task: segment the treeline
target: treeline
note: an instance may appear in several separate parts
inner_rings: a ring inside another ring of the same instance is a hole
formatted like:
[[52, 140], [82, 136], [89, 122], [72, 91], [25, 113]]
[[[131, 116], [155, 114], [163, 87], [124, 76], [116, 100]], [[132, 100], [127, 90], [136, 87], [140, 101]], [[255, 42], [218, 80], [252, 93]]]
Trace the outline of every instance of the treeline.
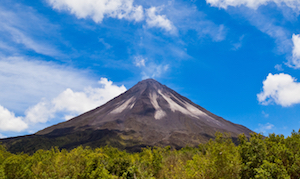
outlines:
[[245, 178], [289, 178], [296, 179], [300, 178], [300, 132], [292, 132], [291, 136], [286, 138], [282, 135], [270, 134], [267, 138], [259, 134], [252, 134], [249, 140], [243, 135], [239, 135], [239, 146], [235, 145], [229, 136], [217, 132], [215, 140], [212, 140], [205, 144], [200, 144], [198, 148], [187, 147], [180, 150], [171, 150], [170, 147], [160, 148], [146, 148], [138, 153], [129, 153], [110, 147], [106, 147], [93, 149], [89, 148], [78, 147], [70, 151], [62, 149], [54, 148], [50, 150], [39, 150], [31, 155], [22, 153], [18, 154], [13, 154], [9, 152], [2, 146], [0, 148], [0, 178], [14, 179], [18, 178], [31, 179], [63, 179], [118, 178], [157, 178], [196, 179]]

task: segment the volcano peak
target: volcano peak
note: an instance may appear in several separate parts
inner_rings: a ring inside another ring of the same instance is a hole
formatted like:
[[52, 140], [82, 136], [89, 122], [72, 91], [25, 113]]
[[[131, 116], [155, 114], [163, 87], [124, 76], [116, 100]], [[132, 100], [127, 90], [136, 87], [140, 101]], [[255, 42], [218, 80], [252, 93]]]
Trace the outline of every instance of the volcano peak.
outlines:
[[140, 88], [138, 89], [142, 90], [146, 88], [152, 88], [156, 90], [161, 89], [162, 89], [166, 86], [164, 85], [163, 85], [157, 81], [151, 78], [147, 79], [141, 81], [136, 84], [133, 88]]
[[[214, 137], [215, 131], [231, 133], [232, 137], [236, 137], [240, 134], [245, 133], [247, 137], [252, 131], [243, 126], [232, 123], [220, 117], [215, 115], [169, 88], [153, 79], [147, 79], [141, 81], [124, 93], [97, 108], [72, 119], [47, 128], [38, 132], [34, 136], [37, 138], [58, 138], [64, 136], [81, 136], [80, 139], [68, 139], [63, 147], [67, 148], [74, 147], [79, 144], [84, 145], [91, 145], [95, 147], [110, 144], [116, 147], [122, 146], [126, 149], [131, 148], [139, 148], [139, 146], [164, 146], [169, 145], [178, 148], [188, 145], [192, 146], [196, 146], [200, 143], [205, 142]], [[59, 139], [57, 145], [62, 145]], [[98, 141], [92, 144], [91, 141]]]

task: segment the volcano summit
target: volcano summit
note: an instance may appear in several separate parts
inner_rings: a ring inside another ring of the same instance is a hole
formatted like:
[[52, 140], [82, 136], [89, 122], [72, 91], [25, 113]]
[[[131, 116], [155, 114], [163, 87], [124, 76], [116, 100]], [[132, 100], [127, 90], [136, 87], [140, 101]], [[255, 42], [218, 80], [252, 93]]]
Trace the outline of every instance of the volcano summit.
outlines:
[[48, 149], [52, 146], [70, 149], [81, 145], [95, 147], [109, 145], [131, 151], [138, 151], [141, 147], [150, 146], [165, 146], [169, 145], [176, 148], [188, 146], [196, 146], [200, 143], [207, 142], [209, 139], [214, 137], [215, 132], [229, 132], [234, 139], [243, 132], [247, 137], [252, 131], [245, 127], [237, 124], [232, 123], [220, 117], [215, 115], [169, 88], [152, 79], [148, 79], [140, 82], [127, 91], [103, 105], [70, 120], [47, 128], [32, 135], [5, 139], [1, 140], [3, 144], [7, 145], [8, 149], [13, 152], [31, 152], [41, 148]]

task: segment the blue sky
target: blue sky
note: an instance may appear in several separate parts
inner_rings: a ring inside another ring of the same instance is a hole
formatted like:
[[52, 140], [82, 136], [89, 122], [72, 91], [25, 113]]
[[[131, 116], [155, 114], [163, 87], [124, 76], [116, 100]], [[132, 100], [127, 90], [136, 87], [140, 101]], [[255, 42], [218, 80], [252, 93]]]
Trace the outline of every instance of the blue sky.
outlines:
[[298, 131], [300, 127], [300, 80], [300, 35], [300, 26], [299, 22], [300, 2], [296, 0], [162, 0], [143, 1], [139, 0], [39, 0], [35, 1], [25, 0], [1, 0], [0, 5], [0, 114], [0, 137], [9, 137], [33, 133], [46, 127], [66, 120], [101, 105], [130, 88], [142, 79], [153, 78], [175, 90], [211, 112], [235, 123], [241, 124], [256, 132], [290, 135], [293, 129]]

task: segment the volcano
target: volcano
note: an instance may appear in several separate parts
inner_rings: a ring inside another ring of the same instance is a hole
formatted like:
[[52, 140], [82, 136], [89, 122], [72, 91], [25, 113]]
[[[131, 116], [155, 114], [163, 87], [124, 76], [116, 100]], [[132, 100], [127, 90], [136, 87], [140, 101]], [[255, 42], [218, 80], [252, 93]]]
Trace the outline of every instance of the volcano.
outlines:
[[142, 147], [151, 146], [170, 146], [176, 148], [181, 148], [187, 146], [196, 146], [207, 141], [213, 137], [216, 132], [230, 133], [232, 138], [237, 138], [238, 135], [244, 133], [247, 137], [252, 131], [244, 126], [232, 123], [210, 112], [169, 88], [152, 79], [148, 79], [140, 82], [122, 94], [103, 105], [74, 118], [68, 121], [57, 124], [44, 129], [32, 135], [23, 136], [5, 139], [0, 140], [6, 145], [9, 151], [14, 152], [32, 152], [38, 149], [48, 149], [52, 146], [57, 146], [61, 148], [71, 149], [80, 145], [86, 146], [97, 147], [108, 145], [122, 149], [133, 151], [139, 151]]

